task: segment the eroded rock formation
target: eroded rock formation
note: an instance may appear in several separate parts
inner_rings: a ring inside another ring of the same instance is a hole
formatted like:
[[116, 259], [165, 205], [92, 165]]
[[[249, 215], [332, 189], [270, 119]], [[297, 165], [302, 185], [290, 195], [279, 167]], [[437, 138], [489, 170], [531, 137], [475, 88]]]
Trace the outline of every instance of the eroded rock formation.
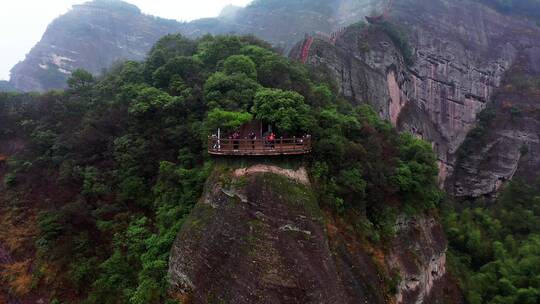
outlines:
[[137, 7], [119, 0], [93, 0], [81, 5], [76, 5], [73, 9], [50, 24], [39, 43], [30, 51], [25, 60], [16, 65], [11, 72], [11, 85], [22, 91], [42, 91], [66, 86], [65, 81], [72, 71], [78, 68], [83, 68], [95, 74], [101, 73], [103, 69], [108, 69], [115, 61], [132, 60], [142, 60], [156, 40], [168, 33], [181, 33], [192, 38], [208, 34], [253, 34], [287, 51], [308, 32], [330, 32], [356, 22], [379, 6], [379, 0], [338, 0], [318, 1], [309, 6], [302, 0], [291, 0], [284, 2], [258, 1], [249, 5], [245, 8], [226, 7], [218, 17], [200, 19], [185, 23], [164, 19], [142, 14]]
[[[396, 2], [390, 21], [405, 30], [416, 62], [407, 67], [401, 52], [379, 26], [355, 26], [348, 28], [334, 43], [317, 38], [310, 51], [309, 64], [327, 67], [336, 80], [343, 95], [358, 104], [364, 102], [372, 104], [381, 115], [402, 130], [409, 131], [431, 142], [439, 158], [441, 186], [446, 183], [447, 190], [457, 196], [467, 197], [491, 194], [497, 188], [497, 184], [511, 176], [517, 169], [519, 154], [509, 146], [511, 153], [503, 153], [507, 158], [508, 168], [503, 168], [504, 174], [498, 174], [499, 168], [481, 166], [479, 161], [472, 160], [462, 164], [457, 158], [457, 153], [468, 134], [476, 125], [478, 114], [491, 103], [506, 74], [516, 63], [519, 57], [522, 66], [530, 66], [533, 71], [540, 60], [540, 28], [525, 19], [506, 16], [472, 1], [421, 1], [409, 0]], [[456, 166], [468, 166], [469, 177], [448, 179], [453, 174]], [[471, 158], [480, 158], [486, 153], [475, 151]], [[298, 58], [296, 48], [290, 55]], [[459, 183], [468, 185], [463, 188]], [[479, 176], [473, 181], [473, 175]]]
[[117, 61], [144, 59], [150, 49], [158, 39], [167, 34], [180, 32], [181, 23], [175, 21], [162, 19], [142, 14], [138, 8], [125, 2], [113, 0], [96, 0], [83, 4], [74, 6], [72, 10], [56, 19], [49, 25], [41, 40], [27, 55], [25, 59], [12, 68], [10, 83], [16, 88], [23, 91], [43, 91], [56, 88], [66, 88], [66, 80], [75, 69], [82, 68], [96, 75], [109, 68]]
[[[398, 303], [444, 303], [440, 301], [425, 301], [436, 291], [449, 287], [454, 293], [450, 303], [458, 303], [460, 298], [455, 286], [446, 282], [445, 256], [446, 240], [439, 224], [432, 217], [420, 216], [414, 219], [403, 217], [396, 224], [397, 235], [391, 242], [390, 249], [373, 248], [338, 221], [321, 212], [310, 184], [305, 182], [305, 170], [284, 169], [274, 166], [255, 165], [248, 168], [231, 169], [218, 167], [207, 182], [205, 193], [183, 227], [173, 246], [170, 259], [169, 274], [173, 295], [188, 303], [209, 303], [214, 302], [241, 303], [387, 303], [394, 300]], [[388, 279], [397, 274], [398, 281]]]

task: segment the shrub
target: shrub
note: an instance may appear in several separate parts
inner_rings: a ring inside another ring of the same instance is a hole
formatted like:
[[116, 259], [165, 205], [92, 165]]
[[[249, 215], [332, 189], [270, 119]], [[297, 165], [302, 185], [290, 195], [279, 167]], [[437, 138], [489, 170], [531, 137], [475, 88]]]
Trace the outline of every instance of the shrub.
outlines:
[[407, 66], [412, 66], [415, 62], [415, 56], [411, 47], [408, 41], [407, 35], [402, 29], [398, 28], [395, 24], [386, 21], [373, 25], [378, 28], [388, 35], [388, 36], [401, 53], [404, 59]]

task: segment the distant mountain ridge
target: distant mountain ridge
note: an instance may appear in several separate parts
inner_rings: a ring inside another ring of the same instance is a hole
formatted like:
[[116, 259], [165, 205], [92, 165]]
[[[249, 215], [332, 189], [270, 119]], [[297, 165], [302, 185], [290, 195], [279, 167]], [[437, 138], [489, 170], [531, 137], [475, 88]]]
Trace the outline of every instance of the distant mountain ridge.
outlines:
[[0, 80], [0, 92], [14, 92], [19, 91], [14, 87], [12, 86], [10, 82], [4, 80]]
[[11, 85], [23, 91], [43, 91], [51, 89], [65, 87], [65, 82], [72, 71], [78, 68], [83, 68], [95, 74], [110, 66], [116, 61], [129, 59], [142, 60], [153, 44], [161, 37], [167, 34], [179, 32], [182, 24], [176, 21], [163, 19], [143, 14], [136, 6], [117, 0], [96, 0], [79, 5], [75, 5], [72, 10], [54, 20], [48, 27], [41, 40], [30, 52], [23, 61], [14, 66], [11, 72]]
[[359, 21], [377, 7], [379, 1], [373, 0], [258, 0], [244, 8], [232, 6], [225, 7], [219, 17], [201, 19], [186, 23], [145, 15], [135, 6], [119, 0], [94, 0], [74, 7], [67, 13], [59, 17], [50, 24], [41, 40], [30, 52], [23, 61], [17, 64], [11, 71], [11, 85], [23, 91], [42, 91], [65, 87], [65, 81], [74, 69], [83, 68], [95, 74], [100, 73], [117, 61], [128, 60], [142, 60], [155, 42], [161, 37], [170, 33], [181, 33], [192, 38], [208, 34], [253, 34], [287, 51], [307, 33], [315, 31], [330, 32]]

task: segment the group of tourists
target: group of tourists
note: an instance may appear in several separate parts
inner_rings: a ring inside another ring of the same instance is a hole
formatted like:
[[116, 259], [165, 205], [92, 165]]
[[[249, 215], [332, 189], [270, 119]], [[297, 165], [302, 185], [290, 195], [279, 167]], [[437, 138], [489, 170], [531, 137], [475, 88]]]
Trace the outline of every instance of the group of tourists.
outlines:
[[305, 135], [301, 137], [284, 138], [283, 136], [277, 137], [276, 133], [270, 131], [259, 136], [255, 131], [248, 132], [247, 136], [238, 131], [235, 131], [226, 138], [228, 139], [220, 139], [219, 135], [213, 134], [210, 136], [211, 142], [210, 140], [211, 149], [214, 150], [221, 151], [223, 147], [226, 150], [233, 150], [234, 152], [238, 152], [248, 150], [254, 151], [252, 153], [256, 151], [262, 152], [270, 150], [276, 150], [276, 141], [279, 140], [277, 147], [280, 152], [293, 152], [299, 149], [304, 149], [305, 141], [310, 142], [310, 135]]
[[[265, 147], [270, 147], [271, 149], [275, 149], [276, 135], [274, 132], [270, 132], [269, 134], [263, 137], [264, 139], [263, 143]], [[236, 130], [230, 137], [229, 135], [229, 140], [231, 140], [233, 145], [233, 150], [238, 150], [240, 146], [240, 142], [241, 138], [240, 134]], [[252, 150], [255, 150], [256, 148], [257, 134], [256, 136], [255, 132], [251, 132], [247, 138], [244, 139], [250, 139], [251, 141], [251, 146]]]

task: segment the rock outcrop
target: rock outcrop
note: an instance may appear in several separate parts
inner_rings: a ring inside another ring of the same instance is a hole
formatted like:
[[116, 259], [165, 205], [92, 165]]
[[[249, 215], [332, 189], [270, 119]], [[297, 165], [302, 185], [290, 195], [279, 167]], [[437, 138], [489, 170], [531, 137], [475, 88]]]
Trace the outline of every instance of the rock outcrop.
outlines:
[[[439, 224], [432, 218], [423, 216], [413, 219], [402, 217], [396, 225], [397, 236], [391, 241], [390, 249], [372, 248], [344, 226], [321, 211], [303, 168], [295, 170], [265, 165], [255, 165], [248, 168], [233, 168], [218, 167], [207, 182], [205, 193], [184, 225], [173, 246], [170, 257], [169, 272], [172, 294], [180, 300], [190, 303], [385, 303], [392, 301], [399, 303], [444, 303], [440, 301], [425, 301], [436, 290], [443, 290], [445, 284], [455, 291], [455, 285], [446, 283], [445, 256], [446, 240]], [[447, 303], [459, 303], [459, 292], [455, 297]], [[391, 280], [392, 275], [399, 280]]]
[[118, 0], [94, 0], [84, 4], [74, 6], [72, 10], [51, 23], [40, 42], [30, 51], [25, 60], [16, 65], [11, 72], [11, 84], [19, 90], [28, 91], [42, 91], [66, 86], [65, 81], [72, 71], [78, 68], [83, 68], [95, 74], [99, 74], [117, 61], [143, 59], [153, 44], [161, 37], [169, 33], [181, 33], [192, 38], [208, 34], [253, 34], [287, 51], [308, 32], [330, 32], [356, 22], [372, 11], [379, 3], [375, 0], [340, 0], [318, 1], [308, 5], [303, 0], [276, 1], [257, 1], [244, 8], [227, 6], [218, 17], [201, 19], [186, 23], [162, 19], [142, 14], [137, 7]]
[[187, 302], [196, 303], [340, 303], [346, 293], [336, 279], [338, 275], [333, 263], [324, 230], [323, 217], [309, 188], [274, 173], [255, 173], [246, 175], [242, 178], [221, 183], [219, 179], [229, 179], [233, 174], [215, 172], [208, 182], [205, 194], [184, 226], [172, 249], [169, 273], [171, 282], [175, 289]]
[[[309, 63], [327, 68], [337, 81], [341, 92], [354, 103], [368, 102], [378, 110], [381, 116], [389, 120], [399, 129], [411, 132], [431, 142], [439, 158], [441, 186], [445, 184], [450, 193], [464, 197], [491, 194], [497, 187], [494, 178], [485, 179], [480, 176], [500, 176], [488, 167], [477, 167], [478, 180], [473, 183], [462, 180], [469, 185], [455, 192], [456, 185], [449, 181], [448, 176], [453, 176], [454, 168], [462, 165], [457, 163], [457, 151], [471, 130], [475, 127], [478, 114], [494, 101], [494, 94], [500, 86], [506, 74], [515, 64], [519, 58], [530, 66], [537, 66], [540, 59], [540, 28], [525, 19], [506, 16], [473, 1], [424, 1], [409, 0], [396, 2], [389, 21], [404, 30], [414, 55], [415, 63], [407, 67], [402, 55], [403, 50], [397, 49], [394, 41], [381, 26], [354, 26], [349, 28], [333, 42], [326, 39], [317, 39], [310, 50]], [[518, 156], [515, 151], [508, 155], [508, 164], [517, 164]], [[512, 165], [513, 169], [504, 174], [505, 178], [517, 169]], [[298, 57], [298, 47], [291, 54]], [[478, 166], [478, 162], [472, 161], [471, 166]]]
[[83, 68], [97, 75], [117, 61], [130, 60], [142, 60], [157, 40], [166, 34], [179, 32], [182, 24], [175, 21], [162, 19], [142, 14], [137, 7], [118, 0], [94, 0], [80, 5], [76, 5], [67, 13], [59, 17], [49, 25], [41, 40], [30, 52], [23, 61], [14, 66], [11, 72], [10, 83], [16, 88], [23, 91], [43, 91], [55, 88], [64, 88], [71, 72], [78, 68]]
[[[446, 275], [446, 238], [443, 230], [439, 223], [433, 218], [429, 217], [422, 217], [414, 218], [400, 217], [395, 228], [397, 234], [392, 243], [392, 251], [388, 258], [388, 264], [392, 267], [399, 270], [401, 279], [397, 288], [396, 303], [436, 303], [433, 301], [426, 301], [425, 299], [430, 296], [434, 288], [439, 288], [438, 285], [442, 285], [442, 280]], [[459, 296], [455, 296], [449, 303], [454, 303], [459, 302]]]
[[[465, 196], [475, 198], [485, 196], [490, 200], [505, 183], [516, 176], [526, 181], [533, 181], [537, 179], [540, 168], [540, 88], [519, 88], [510, 81], [499, 90], [487, 112], [483, 117], [482, 126], [475, 130], [463, 145], [457, 156], [456, 168], [452, 179], [448, 181], [449, 188], [455, 196]], [[528, 70], [528, 75], [535, 75], [533, 71]], [[532, 65], [527, 65], [525, 69], [530, 69]], [[537, 74], [536, 79], [540, 79], [540, 74]], [[515, 75], [515, 70], [509, 73]]]

